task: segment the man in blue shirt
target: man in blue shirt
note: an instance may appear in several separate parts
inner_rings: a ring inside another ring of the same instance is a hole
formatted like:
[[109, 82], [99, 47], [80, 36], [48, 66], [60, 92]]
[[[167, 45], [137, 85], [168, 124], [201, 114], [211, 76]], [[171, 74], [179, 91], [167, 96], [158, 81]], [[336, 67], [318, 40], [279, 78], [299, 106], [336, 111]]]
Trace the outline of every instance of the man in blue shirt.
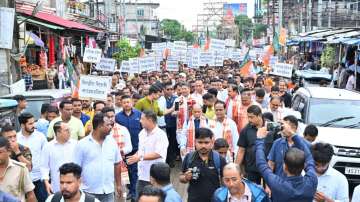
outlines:
[[[176, 166], [175, 165], [176, 156], [180, 154], [178, 143], [176, 139], [176, 116], [175, 116], [171, 114], [167, 114], [166, 116], [165, 114], [166, 131], [169, 143], [169, 145], [167, 153], [167, 158], [166, 162], [172, 167]], [[174, 89], [171, 82], [167, 83], [165, 83], [164, 96], [166, 100], [166, 107], [167, 109], [171, 109], [174, 105], [175, 99], [176, 101], [177, 96], [174, 95]]]
[[180, 196], [175, 190], [173, 186], [170, 181], [170, 168], [168, 164], [162, 162], [158, 162], [151, 165], [150, 170], [150, 182], [153, 186], [161, 188], [164, 193], [165, 193], [166, 197], [164, 202], [182, 202], [182, 200]]
[[[131, 137], [131, 141], [133, 149], [132, 150], [126, 157], [129, 156], [133, 155], [138, 151], [139, 139], [139, 134], [142, 129], [142, 127], [140, 121], [141, 116], [141, 112], [133, 108], [133, 102], [130, 96], [124, 94], [121, 98], [122, 105], [123, 109], [124, 110], [116, 114], [115, 121], [119, 124], [127, 128], [129, 132]], [[138, 179], [138, 168], [137, 163], [133, 163], [135, 164], [128, 165], [128, 168], [130, 183], [128, 199], [131, 199], [135, 201], [136, 193], [136, 183]]]
[[[283, 137], [276, 140], [273, 144], [269, 153], [268, 158], [268, 163], [270, 167], [276, 175], [285, 177], [286, 176], [283, 169], [284, 160], [285, 154], [289, 149], [289, 148], [296, 147], [291, 137], [287, 137], [283, 136]], [[283, 123], [287, 123], [289, 126], [293, 131], [297, 131], [298, 125], [298, 121], [296, 117], [291, 115], [290, 115], [283, 118]], [[310, 143], [308, 143], [304, 138], [300, 137], [301, 141], [310, 149]], [[282, 135], [285, 132], [281, 131]]]
[[[259, 171], [270, 188], [271, 190], [274, 202], [284, 202], [293, 201], [310, 202], [313, 200], [317, 187], [317, 177], [315, 171], [315, 164], [308, 147], [304, 142], [295, 132], [288, 122], [284, 121], [282, 133], [284, 137], [291, 138], [297, 148], [291, 148], [286, 151], [284, 155], [284, 168], [285, 177], [274, 174], [266, 162], [264, 146], [264, 139], [267, 134], [266, 127], [259, 128], [257, 133], [256, 150], [256, 164]], [[304, 169], [306, 174], [303, 177], [301, 174]]]

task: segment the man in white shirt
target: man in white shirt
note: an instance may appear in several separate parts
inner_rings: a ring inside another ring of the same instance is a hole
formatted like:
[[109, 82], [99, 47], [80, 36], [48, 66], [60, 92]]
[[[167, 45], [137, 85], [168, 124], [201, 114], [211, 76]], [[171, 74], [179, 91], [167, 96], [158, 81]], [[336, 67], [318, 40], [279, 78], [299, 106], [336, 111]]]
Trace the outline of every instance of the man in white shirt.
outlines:
[[127, 158], [127, 163], [131, 165], [138, 162], [138, 180], [136, 190], [137, 195], [141, 192], [146, 185], [150, 185], [150, 168], [153, 163], [160, 162], [165, 162], [167, 154], [167, 148], [169, 144], [167, 137], [165, 132], [159, 128], [156, 124], [157, 120], [156, 114], [152, 111], [145, 110], [142, 115], [140, 121], [142, 125], [143, 129], [139, 134], [139, 148], [137, 153]]
[[219, 100], [215, 103], [215, 106], [216, 120], [209, 120], [209, 124], [208, 124], [211, 130], [213, 131], [215, 140], [219, 138], [224, 138], [227, 142], [229, 144], [229, 148], [232, 156], [233, 158], [236, 153], [237, 155], [238, 148], [237, 144], [239, 136], [239, 135], [236, 124], [233, 120], [227, 117], [226, 118], [225, 109], [226, 107], [224, 102], [223, 102]]
[[359, 185], [357, 186], [356, 186], [353, 192], [352, 199], [353, 202], [360, 201], [360, 185]]
[[35, 130], [35, 121], [33, 115], [29, 113], [22, 113], [19, 117], [19, 122], [21, 127], [21, 131], [17, 134], [18, 143], [30, 148], [32, 156], [32, 169], [30, 175], [32, 180], [35, 187], [34, 192], [38, 201], [45, 201], [47, 197], [47, 194], [44, 183], [41, 179], [40, 165], [41, 159], [41, 152], [47, 142], [45, 136], [41, 133]]
[[82, 175], [82, 189], [83, 191], [92, 195], [96, 198], [103, 202], [114, 202], [114, 190], [115, 192], [114, 181], [116, 185], [116, 191], [121, 195], [121, 173], [120, 162], [122, 159], [117, 145], [113, 137], [109, 135], [112, 128], [112, 121], [100, 112], [95, 115], [92, 121], [93, 129], [92, 133], [79, 141], [75, 149], [75, 158], [74, 162], [82, 167], [83, 170]]
[[[50, 142], [46, 145], [44, 147], [42, 151], [41, 158], [41, 165], [40, 169], [41, 169], [42, 178], [44, 181], [46, 189], [49, 195], [56, 192], [60, 191], [60, 187], [59, 170], [60, 166], [66, 163], [73, 161], [74, 151], [77, 141], [70, 138], [70, 131], [69, 127], [65, 122], [60, 121], [55, 123], [53, 127], [55, 134], [55, 139]], [[50, 180], [51, 178], [51, 185], [49, 182], [49, 174], [51, 175]]]
[[195, 82], [195, 91], [191, 96], [194, 100], [195, 98], [196, 104], [200, 104], [201, 106], [203, 105], [203, 101], [202, 97], [206, 92], [205, 88], [204, 90], [204, 85], [202, 80], [201, 79], [197, 79]]
[[330, 166], [329, 165], [332, 157], [334, 153], [333, 148], [330, 144], [324, 143], [316, 143], [311, 146], [311, 152], [315, 162], [316, 173], [318, 177], [317, 191], [314, 197], [314, 201], [318, 202], [327, 201], [336, 201], [347, 202], [349, 201], [348, 188], [348, 182], [345, 176], [341, 173]]

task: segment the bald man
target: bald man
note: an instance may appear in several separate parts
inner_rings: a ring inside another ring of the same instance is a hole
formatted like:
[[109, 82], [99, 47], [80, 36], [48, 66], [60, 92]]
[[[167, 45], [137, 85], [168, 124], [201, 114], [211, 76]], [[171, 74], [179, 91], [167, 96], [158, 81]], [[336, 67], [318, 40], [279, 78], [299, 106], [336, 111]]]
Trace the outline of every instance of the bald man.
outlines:
[[192, 115], [187, 122], [184, 123], [184, 126], [182, 132], [177, 135], [177, 140], [179, 144], [180, 148], [180, 154], [182, 158], [183, 159], [187, 153], [189, 153], [193, 151], [195, 151], [195, 130], [201, 127], [208, 127], [208, 121], [206, 117], [203, 114], [201, 105], [197, 104], [194, 104], [192, 108]]
[[269, 200], [268, 196], [262, 188], [254, 183], [243, 178], [244, 172], [239, 165], [240, 164], [230, 163], [223, 167], [223, 182], [225, 186], [218, 188], [215, 192], [213, 196], [213, 201], [216, 202], [239, 201], [249, 201], [247, 202], [255, 201], [268, 202]]

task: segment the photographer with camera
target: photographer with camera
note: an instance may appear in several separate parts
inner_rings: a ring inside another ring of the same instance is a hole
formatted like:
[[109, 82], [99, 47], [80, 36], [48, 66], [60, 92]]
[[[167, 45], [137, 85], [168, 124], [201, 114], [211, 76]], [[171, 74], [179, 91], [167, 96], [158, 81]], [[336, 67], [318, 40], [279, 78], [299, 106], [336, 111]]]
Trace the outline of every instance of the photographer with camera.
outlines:
[[182, 173], [179, 178], [180, 182], [185, 183], [189, 183], [188, 192], [188, 202], [207, 202], [211, 201], [212, 196], [216, 189], [220, 187], [220, 182], [222, 170], [226, 163], [225, 159], [219, 155], [220, 154], [213, 150], [214, 138], [213, 140], [214, 134], [210, 129], [206, 128], [199, 128], [195, 133], [195, 145], [196, 151], [190, 153], [185, 156], [182, 166]]
[[265, 151], [266, 155], [270, 149], [273, 142], [279, 129], [279, 125], [273, 122], [273, 118], [271, 113], [263, 114], [260, 107], [256, 105], [252, 105], [247, 109], [247, 113], [249, 122], [245, 127], [240, 133], [239, 139], [237, 144], [239, 148], [237, 154], [236, 163], [244, 166], [246, 173], [246, 178], [251, 181], [260, 185], [261, 181], [261, 175], [256, 167], [255, 150], [255, 145], [257, 130], [265, 125], [266, 121], [269, 133], [265, 140]]
[[[296, 134], [296, 128], [294, 123], [297, 118], [288, 116], [284, 118], [284, 120], [281, 129], [283, 137], [291, 141], [294, 146], [288, 149], [282, 148], [282, 150], [275, 150], [276, 153], [283, 155], [283, 168], [284, 175], [274, 174], [266, 161], [264, 145], [264, 140], [268, 133], [267, 128], [265, 127], [259, 128], [257, 132], [256, 149], [256, 166], [271, 190], [273, 198], [273, 201], [281, 202], [294, 201], [312, 201], [316, 191], [318, 181], [316, 176], [314, 160], [311, 154], [308, 146], [305, 142], [303, 138]], [[305, 171], [305, 176], [301, 175], [303, 170]], [[274, 144], [273, 148], [276, 148]], [[285, 143], [288, 147], [287, 142]]]

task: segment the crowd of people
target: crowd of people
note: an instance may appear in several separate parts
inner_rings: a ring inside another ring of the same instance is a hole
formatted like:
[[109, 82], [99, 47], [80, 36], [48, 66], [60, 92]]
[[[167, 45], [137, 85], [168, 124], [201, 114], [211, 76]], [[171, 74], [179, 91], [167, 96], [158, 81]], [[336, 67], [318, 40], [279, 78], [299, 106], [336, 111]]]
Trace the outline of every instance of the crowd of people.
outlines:
[[[95, 100], [72, 98], [66, 98], [59, 103], [43, 104], [41, 108], [41, 117], [36, 121], [33, 114], [23, 111], [27, 108], [26, 99], [20, 94], [13, 98], [18, 101], [17, 120], [14, 125], [6, 125], [1, 128], [0, 145], [0, 201], [38, 201], [42, 202], [73, 201], [90, 201], [111, 202], [116, 201], [118, 197], [124, 197], [128, 200], [146, 202], [156, 201], [177, 202], [184, 200], [171, 183], [175, 180], [188, 184], [187, 201], [191, 202], [280, 201], [349, 201], [349, 185], [345, 176], [338, 171], [329, 166], [334, 151], [330, 144], [317, 142], [317, 127], [313, 125], [302, 126], [299, 122], [301, 115], [291, 110], [292, 94], [300, 87], [295, 83], [278, 77], [266, 75], [260, 73], [249, 77], [237, 73], [238, 69], [232, 67], [212, 68], [208, 67], [197, 69], [185, 68], [178, 73], [164, 71], [129, 75], [125, 73], [115, 72], [112, 76], [112, 86], [106, 100]], [[170, 174], [177, 161], [182, 161], [180, 179], [170, 179]], [[352, 201], [360, 201], [360, 187], [358, 186], [352, 195]]]

